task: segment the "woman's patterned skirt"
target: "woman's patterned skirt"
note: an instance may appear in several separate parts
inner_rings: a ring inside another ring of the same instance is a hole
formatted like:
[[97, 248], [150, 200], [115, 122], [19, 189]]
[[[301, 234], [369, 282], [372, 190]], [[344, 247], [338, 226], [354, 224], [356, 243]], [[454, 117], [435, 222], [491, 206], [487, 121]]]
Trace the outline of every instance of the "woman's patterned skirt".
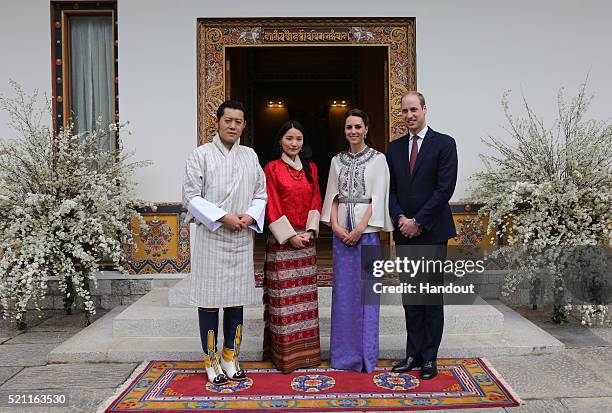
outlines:
[[265, 322], [264, 341], [264, 359], [271, 359], [277, 368], [286, 374], [300, 368], [314, 367], [320, 365], [320, 344], [318, 310], [317, 270], [315, 245], [313, 240], [309, 241], [304, 249], [295, 249], [288, 243], [281, 245], [269, 239], [266, 249], [266, 260], [264, 268], [264, 318]]

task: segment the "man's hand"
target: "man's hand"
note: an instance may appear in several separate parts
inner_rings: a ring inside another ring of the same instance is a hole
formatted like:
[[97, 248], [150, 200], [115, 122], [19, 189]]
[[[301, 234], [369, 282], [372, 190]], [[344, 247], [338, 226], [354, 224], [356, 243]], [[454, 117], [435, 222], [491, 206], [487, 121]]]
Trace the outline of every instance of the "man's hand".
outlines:
[[224, 227], [230, 231], [237, 232], [247, 228], [247, 225], [240, 219], [238, 215], [232, 214], [226, 214], [221, 218], [221, 222], [222, 222]]
[[405, 237], [409, 238], [413, 238], [420, 235], [422, 232], [422, 227], [415, 224], [415, 222], [413, 219], [409, 219], [404, 216], [401, 216], [398, 221], [398, 226], [401, 232]]
[[244, 228], [246, 229], [247, 228], [254, 223], [254, 219], [249, 215], [245, 213], [241, 213], [243, 214], [239, 214], [238, 217], [243, 224], [245, 224]]
[[412, 237], [416, 237], [420, 235], [423, 231], [423, 227], [419, 225], [417, 225], [418, 230], [417, 231], [415, 235]]

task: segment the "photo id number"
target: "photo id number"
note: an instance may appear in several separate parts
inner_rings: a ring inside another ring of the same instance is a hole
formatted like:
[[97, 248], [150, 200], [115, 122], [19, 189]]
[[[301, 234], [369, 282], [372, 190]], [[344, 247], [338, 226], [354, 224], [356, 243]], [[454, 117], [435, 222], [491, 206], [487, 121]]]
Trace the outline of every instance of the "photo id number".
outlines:
[[9, 405], [61, 405], [66, 404], [67, 398], [65, 394], [40, 394], [25, 393], [21, 394], [8, 394], [8, 401], [7, 399]]

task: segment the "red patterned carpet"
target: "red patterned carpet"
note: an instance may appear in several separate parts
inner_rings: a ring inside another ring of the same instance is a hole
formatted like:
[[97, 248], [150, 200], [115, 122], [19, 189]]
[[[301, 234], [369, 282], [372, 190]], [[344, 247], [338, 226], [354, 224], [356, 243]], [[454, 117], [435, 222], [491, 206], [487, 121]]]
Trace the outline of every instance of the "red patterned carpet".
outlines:
[[290, 374], [281, 374], [267, 363], [257, 362], [243, 362], [242, 366], [248, 371], [249, 380], [217, 386], [208, 384], [202, 362], [154, 361], [143, 364], [126, 384], [120, 395], [109, 401], [104, 412], [108, 413], [233, 412], [331, 412], [395, 410], [428, 410], [460, 408], [510, 407], [520, 405], [520, 400], [487, 363], [486, 359], [439, 359], [439, 375], [431, 381], [420, 381], [418, 370], [406, 374], [390, 373], [391, 361], [381, 361], [375, 371], [369, 374], [334, 370], [323, 364], [320, 368], [299, 370]]

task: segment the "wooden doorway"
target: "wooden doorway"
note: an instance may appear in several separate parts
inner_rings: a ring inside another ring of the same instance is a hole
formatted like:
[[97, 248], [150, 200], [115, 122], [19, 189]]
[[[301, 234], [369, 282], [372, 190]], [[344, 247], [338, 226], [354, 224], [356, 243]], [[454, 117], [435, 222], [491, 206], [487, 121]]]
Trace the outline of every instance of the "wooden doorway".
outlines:
[[[319, 185], [324, 196], [331, 158], [341, 149], [344, 139], [343, 130], [343, 116], [348, 107], [358, 107], [366, 111], [370, 118], [369, 134], [375, 148], [384, 152], [389, 141], [406, 133], [405, 126], [399, 115], [400, 97], [405, 91], [416, 88], [415, 49], [415, 18], [309, 18], [305, 19], [198, 19], [198, 145], [211, 140], [216, 128], [215, 112], [218, 105], [228, 98], [238, 99], [246, 103], [248, 123], [241, 143], [254, 147], [263, 166], [269, 161], [277, 129], [288, 119], [297, 119], [305, 125], [313, 150], [313, 158], [319, 170]], [[322, 224], [321, 236], [317, 243], [319, 266], [331, 266], [331, 231]], [[264, 238], [258, 237], [256, 245], [256, 265], [260, 267], [263, 262]], [[282, 107], [269, 107], [268, 102], [282, 102]], [[334, 106], [332, 101], [345, 102], [346, 106]]]
[[302, 51], [304, 47], [381, 47], [386, 51], [388, 64], [386, 93], [387, 99], [387, 119], [388, 135], [391, 140], [406, 133], [406, 129], [399, 112], [401, 95], [408, 90], [416, 89], [416, 59], [415, 20], [412, 16], [404, 18], [276, 18], [244, 19], [206, 18], [198, 19], [197, 37], [198, 117], [198, 144], [210, 141], [216, 130], [215, 110], [231, 93], [230, 75], [233, 72], [226, 58], [231, 48], [286, 47], [294, 47]]

